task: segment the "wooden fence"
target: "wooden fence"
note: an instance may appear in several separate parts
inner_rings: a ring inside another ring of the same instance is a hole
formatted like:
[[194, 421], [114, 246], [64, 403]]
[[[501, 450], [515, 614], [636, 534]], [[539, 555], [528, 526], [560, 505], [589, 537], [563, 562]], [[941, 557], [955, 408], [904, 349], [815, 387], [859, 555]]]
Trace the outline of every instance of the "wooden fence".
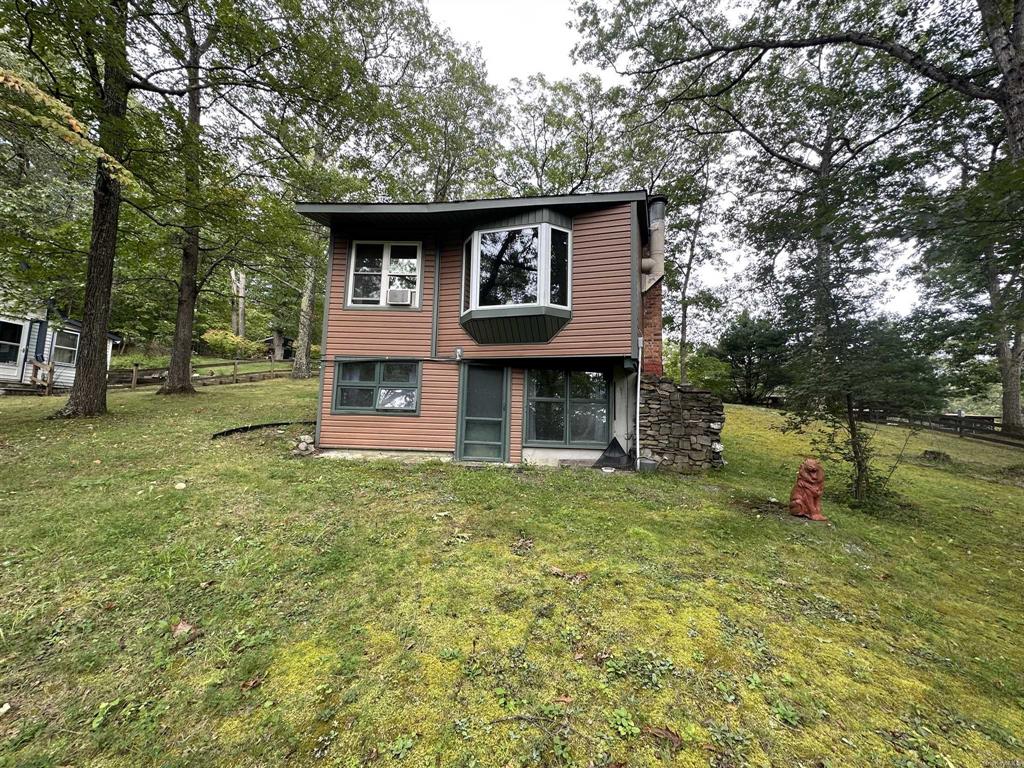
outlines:
[[[290, 376], [294, 361], [278, 361], [268, 358], [246, 359], [204, 360], [200, 365], [194, 365], [191, 379], [194, 386], [202, 386], [251, 382]], [[108, 388], [134, 390], [140, 387], [162, 385], [167, 379], [168, 367], [144, 368], [134, 363], [131, 368], [109, 369], [107, 375]], [[319, 361], [311, 361], [311, 370], [318, 371]]]
[[866, 409], [859, 412], [859, 418], [863, 421], [937, 431], [1024, 448], [1024, 441], [1021, 437], [1003, 433], [1000, 417], [949, 413], [918, 417], [909, 417], [890, 414], [880, 410], [870, 410]]

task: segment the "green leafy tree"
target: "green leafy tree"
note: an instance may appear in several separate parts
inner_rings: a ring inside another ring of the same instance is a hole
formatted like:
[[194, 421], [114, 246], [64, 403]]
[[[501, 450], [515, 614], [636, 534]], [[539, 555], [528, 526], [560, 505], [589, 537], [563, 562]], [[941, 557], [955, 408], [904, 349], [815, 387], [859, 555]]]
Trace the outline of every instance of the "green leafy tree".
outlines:
[[678, 338], [679, 381], [688, 382], [688, 357], [692, 344], [694, 312], [703, 315], [719, 306], [719, 296], [701, 283], [701, 270], [718, 262], [719, 255], [712, 229], [719, 223], [725, 189], [721, 171], [727, 148], [725, 137], [728, 132], [721, 119], [714, 115], [697, 118], [692, 111], [678, 106], [669, 106], [660, 113], [657, 120], [650, 120], [642, 110], [635, 109], [629, 94], [617, 91], [614, 95], [620, 126], [617, 142], [621, 166], [615, 178], [615, 186], [628, 189], [644, 189], [650, 194], [661, 194], [667, 198], [664, 330], [667, 335]]
[[101, 155], [96, 161], [92, 197], [92, 212], [86, 262], [82, 322], [75, 381], [68, 402], [57, 414], [63, 416], [92, 416], [106, 412], [106, 338], [111, 306], [111, 286], [123, 189], [126, 179], [119, 169], [125, 167], [131, 137], [128, 107], [131, 92], [144, 84], [139, 82], [129, 56], [129, 29], [137, 15], [124, 0], [96, 3], [68, 0], [41, 5], [5, 0], [0, 6], [0, 24], [16, 53], [35, 64], [39, 72], [38, 88], [67, 107], [93, 134]]
[[731, 394], [739, 402], [749, 404], [763, 404], [776, 389], [787, 382], [787, 365], [790, 353], [788, 346], [789, 338], [787, 331], [770, 318], [752, 318], [745, 310], [734, 319], [722, 334], [712, 351], [713, 355], [728, 365]]
[[997, 134], [987, 144], [971, 145], [969, 134], [953, 150], [960, 171], [957, 182], [945, 190], [920, 190], [908, 198], [906, 232], [914, 235], [919, 261], [913, 266], [931, 307], [943, 310], [937, 347], [946, 351], [951, 365], [974, 384], [975, 392], [986, 383], [976, 375], [991, 370], [983, 361], [994, 359], [1000, 389], [1002, 429], [1011, 434], [1024, 434], [1024, 418], [1021, 401], [1022, 370], [1024, 366], [1024, 165], [1018, 166], [998, 157], [998, 146], [1002, 140]]
[[796, 345], [791, 358], [789, 383], [786, 388], [786, 407], [790, 414], [789, 428], [809, 431], [818, 450], [824, 455], [847, 462], [852, 468], [851, 494], [856, 501], [864, 501], [878, 486], [872, 466], [873, 450], [873, 429], [862, 422], [863, 411], [870, 410], [896, 416], [911, 417], [932, 414], [942, 407], [945, 395], [944, 386], [933, 360], [920, 352], [914, 337], [903, 327], [885, 318], [867, 320], [851, 319], [834, 328], [826, 338], [827, 349], [813, 350], [806, 346]]
[[[732, 394], [731, 385], [731, 369], [729, 364], [715, 356], [713, 348], [702, 344], [694, 347], [687, 355], [687, 384], [699, 389], [707, 389], [723, 399], [730, 399]], [[680, 354], [680, 346], [671, 345], [665, 348], [664, 361], [665, 376], [675, 380], [680, 380], [679, 368]]]
[[529, 196], [563, 194], [600, 190], [616, 171], [613, 152], [619, 128], [614, 106], [615, 96], [603, 89], [599, 79], [592, 75], [585, 75], [577, 81], [567, 80], [552, 82], [539, 73], [524, 81], [514, 80], [508, 96], [502, 129], [503, 142], [493, 180], [495, 193], [509, 196]]
[[1016, 164], [1024, 163], [1024, 8], [1019, 0], [967, 0], [938, 4], [925, 0], [905, 0], [898, 2], [830, 0], [810, 6], [798, 0], [761, 0], [746, 7], [738, 18], [727, 5], [713, 0], [681, 0], [671, 3], [652, 0], [618, 3], [607, 0], [583, 0], [577, 7], [584, 39], [576, 49], [579, 56], [613, 67], [622, 61], [621, 71], [636, 78], [644, 91], [655, 93], [658, 101], [684, 103], [724, 94], [753, 74], [778, 51], [793, 59], [804, 51], [839, 50], [865, 52], [872, 61], [895, 63], [927, 85], [938, 85], [968, 100], [992, 105], [1005, 121], [1010, 155]]

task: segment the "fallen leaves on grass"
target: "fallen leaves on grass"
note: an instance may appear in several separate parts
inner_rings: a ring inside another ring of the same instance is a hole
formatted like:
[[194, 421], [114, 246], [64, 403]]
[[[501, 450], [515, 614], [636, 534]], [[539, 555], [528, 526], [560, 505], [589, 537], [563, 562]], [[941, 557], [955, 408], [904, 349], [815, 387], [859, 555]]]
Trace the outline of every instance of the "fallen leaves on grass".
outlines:
[[457, 526], [450, 537], [444, 542], [446, 546], [451, 546], [466, 543], [471, 539], [471, 535], [460, 531], [460, 530]]
[[682, 747], [683, 741], [680, 735], [668, 727], [654, 726], [646, 726], [642, 729], [645, 734], [653, 736], [658, 739], [669, 743], [672, 751], [677, 751]]
[[182, 619], [172, 626], [171, 633], [172, 631], [172, 637], [176, 639], [190, 634], [195, 629], [194, 625]]
[[585, 572], [566, 572], [559, 568], [554, 566], [550, 566], [548, 572], [549, 574], [556, 577], [561, 578], [573, 584], [579, 585], [586, 581], [589, 577]]
[[261, 686], [264, 680], [264, 676], [257, 676], [241, 683], [240, 689], [244, 692], [252, 690]]
[[519, 538], [512, 545], [512, 551], [514, 555], [524, 556], [532, 550], [535, 542], [521, 533]]

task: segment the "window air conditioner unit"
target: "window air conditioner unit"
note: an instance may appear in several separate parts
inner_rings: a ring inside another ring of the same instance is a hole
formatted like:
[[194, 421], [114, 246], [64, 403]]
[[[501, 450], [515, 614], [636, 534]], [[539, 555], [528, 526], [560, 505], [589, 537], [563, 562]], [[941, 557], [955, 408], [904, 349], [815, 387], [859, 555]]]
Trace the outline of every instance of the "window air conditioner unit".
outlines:
[[409, 306], [412, 302], [412, 290], [407, 288], [393, 288], [388, 290], [387, 295], [387, 303], [390, 305], [400, 305]]

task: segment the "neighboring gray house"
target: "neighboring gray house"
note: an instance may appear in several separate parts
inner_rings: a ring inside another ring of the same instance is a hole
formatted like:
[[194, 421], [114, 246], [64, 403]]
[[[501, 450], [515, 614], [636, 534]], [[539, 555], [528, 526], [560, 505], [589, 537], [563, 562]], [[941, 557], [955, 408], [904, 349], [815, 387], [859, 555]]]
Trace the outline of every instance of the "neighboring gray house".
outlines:
[[[74, 383], [81, 325], [78, 321], [66, 317], [58, 311], [50, 310], [25, 314], [16, 312], [0, 304], [0, 389], [6, 384], [32, 385], [33, 361], [42, 364], [53, 363], [53, 384], [55, 388], [67, 389]], [[108, 333], [107, 346], [107, 363], [109, 368], [113, 344], [117, 337]]]

